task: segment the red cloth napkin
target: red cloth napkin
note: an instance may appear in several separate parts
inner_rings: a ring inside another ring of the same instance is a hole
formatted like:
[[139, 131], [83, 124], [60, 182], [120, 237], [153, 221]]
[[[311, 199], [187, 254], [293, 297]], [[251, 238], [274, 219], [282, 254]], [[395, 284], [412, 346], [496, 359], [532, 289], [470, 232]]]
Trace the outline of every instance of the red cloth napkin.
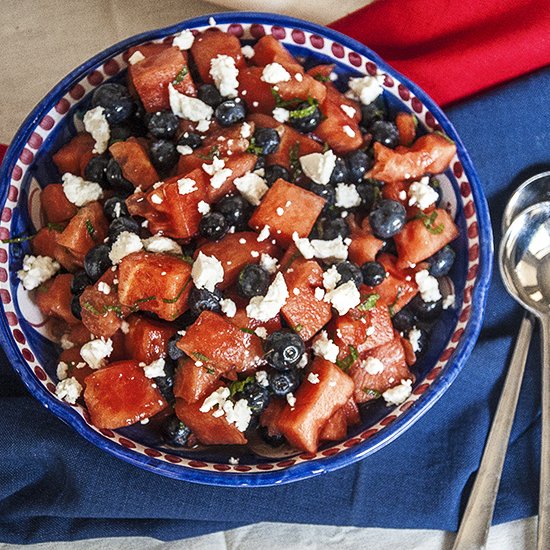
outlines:
[[415, 82], [440, 104], [447, 104], [550, 64], [550, 2], [546, 0], [380, 0], [330, 24], [331, 28], [346, 34], [370, 47], [392, 66]]

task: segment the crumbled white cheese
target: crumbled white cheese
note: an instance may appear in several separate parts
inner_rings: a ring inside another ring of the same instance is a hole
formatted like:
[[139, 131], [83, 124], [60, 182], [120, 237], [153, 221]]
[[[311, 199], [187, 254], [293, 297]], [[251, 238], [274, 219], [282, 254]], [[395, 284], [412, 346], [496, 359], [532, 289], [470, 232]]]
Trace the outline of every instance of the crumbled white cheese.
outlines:
[[252, 172], [250, 172], [240, 177], [234, 179], [234, 184], [237, 189], [248, 202], [255, 206], [259, 204], [263, 196], [265, 195], [269, 188], [263, 178]]
[[239, 431], [243, 432], [247, 429], [252, 417], [252, 412], [246, 399], [241, 399], [234, 403], [228, 400], [224, 403], [223, 408], [228, 423], [234, 424]]
[[220, 54], [210, 61], [211, 68], [209, 73], [213, 80], [221, 95], [225, 97], [233, 98], [237, 96], [237, 89], [239, 85], [238, 79], [239, 71], [235, 64], [235, 59], [231, 56]]
[[34, 289], [55, 275], [61, 268], [60, 264], [55, 260], [48, 256], [43, 256], [25, 255], [23, 260], [22, 269], [17, 272], [17, 275], [25, 289], [30, 290]]
[[134, 65], [145, 59], [145, 56], [138, 50], [137, 50], [129, 57], [128, 61], [130, 65]]
[[306, 238], [300, 238], [296, 232], [293, 232], [292, 238], [298, 249], [305, 259], [317, 258], [327, 261], [338, 262], [346, 260], [348, 255], [348, 246], [340, 236], [332, 240], [310, 240]]
[[269, 225], [265, 225], [260, 232], [257, 238], [257, 242], [262, 242], [268, 239], [270, 235], [270, 227]]
[[203, 403], [199, 409], [200, 412], [206, 413], [215, 408], [216, 408], [215, 413], [221, 410], [221, 414], [217, 414], [213, 414], [213, 416], [223, 416], [223, 406], [226, 401], [230, 396], [230, 392], [229, 388], [225, 387], [220, 387], [209, 395], [205, 399]]
[[402, 379], [399, 385], [396, 386], [385, 391], [382, 395], [388, 405], [399, 405], [403, 403], [412, 393], [412, 380], [408, 379], [406, 380]]
[[69, 365], [65, 362], [59, 362], [57, 366], [56, 372], [57, 376], [60, 381], [66, 379], [68, 376]]
[[57, 384], [55, 392], [57, 397], [66, 401], [71, 404], [75, 404], [81, 394], [83, 389], [80, 383], [74, 377], [70, 377], [62, 380]]
[[294, 408], [296, 403], [296, 398], [293, 394], [292, 392], [291, 392], [286, 395], [286, 399], [288, 403], [291, 408]]
[[113, 244], [109, 253], [109, 257], [113, 264], [117, 264], [121, 262], [123, 258], [132, 253], [141, 251], [144, 248], [141, 240], [137, 234], [126, 231], [124, 231], [117, 236], [117, 238]]
[[197, 122], [196, 129], [197, 131], [203, 133], [208, 131], [210, 127], [212, 121], [208, 119], [204, 119]]
[[233, 173], [231, 169], [225, 167], [225, 161], [216, 156], [214, 156], [212, 160], [212, 164], [202, 164], [202, 168], [207, 174], [211, 176], [210, 180], [210, 184], [214, 189], [219, 189], [232, 174]]
[[300, 289], [297, 287], [295, 287], [292, 291], [295, 296], [296, 294], [296, 296], [300, 295]]
[[60, 346], [61, 346], [63, 350], [71, 349], [76, 346], [75, 345], [69, 338], [69, 333], [65, 333], [61, 336], [60, 341]]
[[260, 327], [262, 326], [255, 328], [255, 334], [262, 339], [266, 339], [267, 337], [267, 329], [264, 327]]
[[408, 333], [408, 340], [410, 341], [412, 348], [415, 353], [419, 351], [420, 351], [420, 345], [419, 345], [421, 337], [422, 337], [422, 333], [417, 327], [413, 327]]
[[286, 82], [290, 81], [291, 77], [290, 73], [280, 64], [275, 62], [276, 63], [267, 64], [264, 68], [261, 76], [261, 80], [267, 83], [272, 84], [276, 84], [282, 82]]
[[317, 287], [316, 287], [314, 291], [314, 296], [316, 300], [321, 301], [323, 300], [325, 294], [325, 290], [323, 288]]
[[368, 357], [360, 363], [360, 367], [364, 369], [368, 374], [372, 375], [376, 375], [381, 373], [385, 370], [385, 365], [378, 358], [372, 357]]
[[261, 253], [259, 265], [270, 274], [275, 274], [278, 268], [278, 263], [277, 259], [273, 257], [266, 253]]
[[196, 183], [195, 179], [185, 177], [177, 180], [178, 192], [180, 195], [184, 195], [189, 194], [197, 190]]
[[313, 343], [312, 349], [315, 355], [323, 358], [330, 362], [335, 363], [337, 359], [338, 355], [340, 351], [339, 347], [332, 341], [334, 340], [328, 338], [327, 332], [324, 329], [316, 338]]
[[349, 83], [350, 94], [352, 98], [357, 99], [362, 103], [366, 105], [371, 103], [381, 95], [383, 91], [382, 83], [384, 78], [379, 75], [375, 76], [367, 76], [355, 78], [350, 78]]
[[155, 235], [143, 240], [143, 245], [146, 251], [154, 253], [166, 253], [180, 255], [183, 253], [181, 246], [173, 240], [167, 237], [160, 235]]
[[356, 132], [348, 125], [344, 125], [342, 128], [343, 131], [348, 137], [353, 138], [356, 136]]
[[336, 266], [332, 266], [323, 273], [323, 285], [325, 289], [329, 291], [335, 289], [341, 279], [341, 275], [337, 270]]
[[246, 308], [246, 313], [249, 318], [253, 318], [264, 322], [269, 320], [276, 316], [285, 304], [289, 295], [285, 280], [281, 273], [277, 273], [274, 280], [271, 284], [265, 296], [256, 296], [252, 298]]
[[193, 43], [195, 38], [193, 34], [190, 30], [187, 29], [182, 31], [177, 35], [173, 39], [172, 45], [177, 47], [181, 50], [189, 50]]
[[224, 272], [222, 264], [215, 256], [208, 256], [201, 252], [200, 251], [193, 265], [191, 275], [194, 283], [197, 288], [205, 288], [211, 292], [213, 292], [217, 283], [223, 282]]
[[113, 343], [111, 339], [99, 338], [85, 343], [80, 350], [80, 354], [83, 360], [93, 369], [98, 369], [104, 365], [105, 359], [109, 357], [113, 351]]
[[348, 281], [325, 294], [324, 301], [331, 303], [334, 308], [338, 311], [339, 315], [345, 315], [351, 309], [357, 306], [361, 302], [360, 293], [353, 281]]
[[105, 113], [105, 109], [101, 105], [88, 111], [84, 114], [83, 121], [86, 132], [90, 133], [95, 141], [95, 145], [92, 152], [95, 153], [100, 154], [104, 153], [107, 149], [110, 137], [110, 128], [104, 113]]
[[130, 330], [130, 328], [129, 324], [126, 320], [122, 320], [121, 323], [120, 329], [123, 334], [128, 334]]
[[330, 149], [323, 153], [313, 153], [300, 157], [299, 160], [300, 164], [305, 175], [317, 183], [324, 185], [328, 184], [332, 173], [335, 167], [337, 157]]
[[267, 372], [262, 370], [258, 370], [257, 372], [256, 370], [255, 377], [256, 381], [260, 386], [265, 387], [269, 386], [269, 382]]
[[411, 184], [408, 191], [409, 196], [409, 200], [408, 202], [409, 206], [416, 206], [422, 210], [424, 210], [434, 204], [438, 200], [439, 196], [437, 192], [428, 184], [429, 180], [429, 177], [425, 177], [418, 181]]
[[177, 152], [181, 155], [188, 156], [186, 155], [190, 155], [193, 153], [193, 149], [190, 146], [186, 145], [178, 145], [176, 148]]
[[111, 293], [111, 289], [110, 285], [102, 281], [100, 281], [97, 286], [97, 290], [102, 293], [106, 295], [108, 295]]
[[284, 209], [281, 207], [277, 207], [276, 212], [278, 216], [283, 216], [284, 212]]
[[143, 365], [143, 370], [146, 377], [150, 379], [158, 377], [165, 377], [166, 373], [164, 369], [165, 365], [165, 358], [160, 358], [153, 361], [148, 365]]
[[296, 81], [301, 82], [303, 81], [303, 75], [300, 73], [295, 73], [294, 77]]
[[153, 204], [157, 204], [158, 205], [163, 203], [163, 199], [159, 194], [155, 193], [151, 195], [150, 199]]
[[217, 24], [217, 23], [214, 17], [210, 16], [208, 21], [209, 25], [214, 26]]
[[229, 464], [235, 466], [239, 464], [239, 459], [234, 457], [230, 457], [228, 460]]
[[255, 52], [252, 46], [248, 45], [246, 45], [241, 47], [241, 50], [242, 54], [246, 59], [250, 59], [254, 56]]
[[319, 376], [317, 373], [310, 372], [307, 377], [307, 380], [312, 384], [319, 384], [320, 381]]
[[194, 122], [209, 121], [214, 113], [213, 108], [196, 98], [187, 96], [177, 91], [171, 82], [168, 87], [169, 89], [169, 95], [170, 107], [173, 113], [180, 118]]
[[428, 270], [424, 269], [425, 270], [418, 271], [415, 275], [415, 280], [417, 284], [423, 301], [428, 302], [433, 302], [438, 300], [442, 297], [439, 289], [439, 285], [437, 279], [429, 274]]
[[442, 306], [444, 310], [454, 307], [455, 303], [455, 296], [454, 294], [450, 294], [445, 297], [443, 301]]
[[227, 317], [232, 318], [236, 315], [236, 309], [237, 311], [236, 305], [234, 301], [228, 298], [221, 300], [220, 304], [221, 308], [221, 310]]
[[199, 213], [203, 215], [205, 215], [209, 213], [211, 209], [210, 204], [205, 201], [202, 200], [198, 202], [197, 208]]
[[89, 182], [78, 176], [76, 176], [70, 173], [65, 173], [62, 177], [64, 194], [69, 201], [79, 207], [102, 198], [103, 194], [103, 190], [99, 184], [94, 182]]
[[361, 205], [361, 198], [357, 190], [355, 185], [351, 184], [339, 183], [336, 187], [336, 206], [343, 208], [352, 208]]
[[399, 199], [403, 201], [406, 200], [407, 196], [407, 194], [405, 190], [401, 190], [398, 195]]
[[346, 104], [341, 104], [340, 107], [343, 112], [350, 118], [352, 118], [354, 117], [356, 113], [356, 109]]
[[308, 363], [308, 357], [307, 353], [304, 353], [301, 358], [296, 367], [302, 369], [306, 367]]
[[281, 123], [286, 123], [289, 119], [290, 114], [289, 110], [286, 109], [281, 107], [277, 107], [273, 109], [272, 114], [273, 118], [277, 121]]
[[252, 135], [252, 128], [250, 124], [244, 121], [241, 127], [240, 134], [241, 138], [246, 139], [250, 138]]

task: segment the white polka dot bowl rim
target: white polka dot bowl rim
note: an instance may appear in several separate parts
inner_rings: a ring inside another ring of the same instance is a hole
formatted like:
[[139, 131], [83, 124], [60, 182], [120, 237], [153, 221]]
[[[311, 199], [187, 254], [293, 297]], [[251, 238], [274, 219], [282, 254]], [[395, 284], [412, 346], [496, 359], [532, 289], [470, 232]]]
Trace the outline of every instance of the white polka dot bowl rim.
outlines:
[[25, 252], [24, 246], [0, 243], [0, 336], [4, 350], [29, 390], [42, 404], [94, 445], [134, 465], [165, 476], [196, 483], [226, 486], [266, 486], [292, 482], [333, 471], [367, 457], [395, 439], [414, 423], [442, 396], [461, 370], [472, 350], [480, 331], [491, 273], [493, 251], [490, 218], [481, 186], [469, 156], [454, 128], [437, 105], [419, 88], [392, 68], [365, 46], [342, 34], [306, 21], [273, 14], [229, 12], [187, 20], [173, 26], [136, 35], [105, 50], [84, 63], [59, 82], [36, 107], [22, 124], [8, 150], [1, 169], [1, 193], [0, 240], [29, 231], [41, 224], [37, 200], [41, 187], [53, 180], [51, 155], [78, 126], [79, 110], [86, 106], [92, 91], [101, 83], [125, 74], [127, 51], [130, 47], [152, 41], [167, 41], [183, 29], [200, 30], [214, 26], [237, 36], [244, 41], [271, 34], [297, 55], [316, 62], [335, 63], [335, 72], [342, 81], [350, 76], [381, 74], [384, 78], [384, 97], [391, 107], [414, 113], [423, 132], [442, 131], [457, 143], [457, 153], [442, 180], [444, 199], [460, 230], [456, 248], [457, 258], [450, 275], [455, 291], [455, 306], [445, 311], [435, 327], [428, 351], [419, 363], [416, 382], [409, 398], [399, 406], [390, 408], [379, 402], [364, 415], [360, 426], [351, 432], [345, 441], [323, 445], [317, 453], [292, 452], [281, 457], [223, 448], [191, 450], [168, 447], [143, 424], [119, 430], [100, 430], [93, 426], [84, 407], [60, 401], [55, 395], [57, 346], [44, 335], [44, 323], [16, 276]]

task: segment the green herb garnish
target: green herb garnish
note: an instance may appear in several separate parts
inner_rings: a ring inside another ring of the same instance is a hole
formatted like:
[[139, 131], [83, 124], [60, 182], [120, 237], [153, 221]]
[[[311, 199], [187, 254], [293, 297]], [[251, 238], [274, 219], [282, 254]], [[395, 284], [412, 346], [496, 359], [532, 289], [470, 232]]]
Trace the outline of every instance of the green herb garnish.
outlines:
[[314, 79], [320, 82], [330, 82], [330, 77], [322, 74], [316, 74], [314, 77]]
[[104, 314], [101, 312], [93, 306], [94, 305], [87, 301], [82, 304], [82, 306], [83, 308], [91, 312], [95, 315], [96, 315], [100, 316]]
[[61, 232], [64, 230], [64, 226], [62, 224], [50, 222], [46, 225], [48, 229], [56, 231]]
[[192, 352], [192, 356], [197, 360], [206, 363], [211, 361], [208, 357], [203, 354], [199, 352]]
[[289, 269], [293, 262], [301, 256], [301, 254], [300, 252], [296, 252], [289, 258], [288, 262], [285, 266], [281, 266], [281, 271], [285, 271]]
[[243, 391], [246, 385], [255, 381], [255, 377], [253, 376], [249, 376], [243, 380], [237, 380], [232, 382], [229, 387], [230, 391], [230, 397], [231, 397], [238, 393]]
[[300, 103], [301, 103], [305, 100], [298, 98], [294, 98], [287, 100], [283, 100], [277, 90], [272, 87], [271, 92], [275, 101], [275, 106], [288, 109], [290, 107], [294, 107]]
[[25, 242], [29, 240], [31, 240], [36, 236], [34, 235], [30, 236], [20, 236], [6, 239], [2, 239], [1, 242], [5, 244], [12, 244]]
[[357, 360], [359, 356], [356, 348], [352, 345], [348, 345], [349, 353], [344, 359], [336, 361], [336, 365], [345, 372], [348, 372], [350, 368]]
[[184, 255], [180, 257], [182, 258], [181, 259], [187, 263], [191, 265], [193, 265], [194, 261], [192, 257], [190, 256]]
[[376, 306], [378, 299], [379, 301], [380, 295], [375, 293], [367, 296], [366, 299], [356, 308], [360, 311], [368, 311]]
[[299, 324], [298, 324], [294, 326], [294, 330], [295, 332], [299, 332], [303, 330], [303, 325]]
[[395, 299], [393, 303], [388, 306], [388, 309], [391, 317], [393, 317], [395, 313], [394, 314], [394, 309], [399, 299], [403, 293], [403, 289], [400, 285], [397, 290], [396, 298]]
[[207, 155], [196, 153], [196, 156], [204, 160], [208, 160], [212, 161], [213, 160], [215, 156], [219, 156], [220, 152], [218, 146], [212, 146], [210, 150]]
[[366, 395], [368, 398], [375, 399], [379, 398], [382, 394], [378, 391], [374, 389], [370, 388], [362, 388], [362, 390]]
[[294, 119], [300, 119], [308, 117], [314, 114], [317, 108], [318, 104], [317, 100], [310, 97], [307, 99], [308, 106], [300, 109], [290, 110], [289, 113], [289, 118]]
[[416, 216], [416, 219], [421, 219], [424, 225], [428, 231], [432, 234], [437, 235], [442, 233], [444, 229], [444, 224], [441, 223], [435, 226], [435, 222], [438, 216], [438, 212], [434, 211], [429, 215], [422, 212]]
[[171, 304], [176, 303], [180, 298], [185, 290], [189, 284], [191, 280], [191, 277], [189, 277], [182, 288], [174, 298], [170, 299], [163, 298], [162, 300], [164, 303]]
[[257, 155], [261, 155], [263, 152], [263, 147], [260, 146], [256, 144], [256, 140], [253, 136], [250, 140], [250, 144], [246, 150], [246, 152], [251, 153]]
[[245, 327], [239, 329], [242, 331], [242, 332], [250, 334], [255, 335], [255, 331], [249, 328]]
[[177, 74], [174, 80], [173, 79], [173, 84], [176, 85], [182, 82], [187, 74], [189, 73], [188, 67], [184, 65], [180, 71]]
[[295, 144], [290, 148], [289, 153], [289, 162], [291, 171], [291, 175], [294, 181], [301, 175], [302, 171], [301, 166], [299, 162], [299, 152], [300, 146], [299, 142], [295, 142]]
[[88, 233], [93, 240], [95, 232], [95, 229], [92, 223], [89, 219], [86, 219], [85, 221], [86, 229]]

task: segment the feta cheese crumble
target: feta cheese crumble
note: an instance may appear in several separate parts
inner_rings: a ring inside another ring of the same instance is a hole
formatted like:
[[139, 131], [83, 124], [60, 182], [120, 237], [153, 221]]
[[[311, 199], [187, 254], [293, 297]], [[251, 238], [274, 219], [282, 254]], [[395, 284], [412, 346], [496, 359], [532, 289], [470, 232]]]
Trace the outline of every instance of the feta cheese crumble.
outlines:
[[267, 83], [272, 84], [277, 84], [281, 82], [286, 82], [290, 81], [291, 77], [290, 73], [280, 64], [275, 62], [273, 63], [267, 64], [264, 68], [261, 76], [261, 80]]
[[330, 362], [335, 363], [337, 359], [338, 355], [340, 351], [339, 347], [332, 341], [334, 340], [328, 338], [327, 332], [324, 329], [316, 338], [313, 343], [312, 349], [315, 355], [323, 358]]
[[62, 182], [63, 191], [67, 199], [76, 206], [81, 207], [89, 203], [97, 200], [103, 197], [103, 191], [101, 187], [98, 183], [87, 181], [80, 177], [67, 172], [62, 177]]
[[396, 386], [385, 391], [382, 395], [387, 405], [400, 405], [411, 395], [412, 391], [412, 380], [408, 379], [402, 379], [399, 385]]
[[340, 107], [343, 112], [350, 118], [352, 118], [354, 117], [356, 113], [356, 109], [346, 104], [341, 104]]
[[146, 251], [154, 253], [166, 253], [178, 255], [184, 254], [183, 253], [181, 246], [176, 242], [170, 238], [160, 235], [155, 235], [142, 241], [144, 247]]
[[23, 286], [26, 290], [33, 290], [56, 274], [61, 268], [60, 264], [55, 260], [48, 256], [43, 256], [25, 255], [23, 260], [22, 269], [17, 272], [17, 275]]
[[57, 366], [56, 372], [57, 376], [60, 381], [66, 379], [68, 376], [69, 365], [67, 363], [63, 362], [59, 362]]
[[111, 339], [100, 338], [88, 342], [83, 345], [80, 351], [80, 354], [83, 360], [93, 369], [98, 369], [104, 365], [106, 358], [110, 356], [113, 351], [113, 344]]
[[267, 329], [264, 327], [257, 327], [254, 332], [258, 337], [262, 339], [266, 339], [267, 337]]
[[348, 125], [344, 125], [342, 128], [343, 131], [348, 137], [353, 138], [356, 136], [356, 132]]
[[203, 215], [205, 215], [209, 213], [211, 209], [210, 204], [205, 201], [202, 200], [198, 202], [197, 208], [199, 213]]
[[236, 309], [237, 311], [236, 305], [234, 301], [228, 298], [221, 300], [220, 304], [221, 308], [221, 310], [227, 317], [232, 318], [236, 315]]
[[220, 387], [205, 399], [199, 410], [200, 412], [207, 413], [215, 409], [211, 416], [218, 417], [225, 416], [228, 423], [235, 425], [239, 431], [244, 432], [247, 428], [250, 422], [252, 415], [248, 403], [245, 399], [241, 399], [234, 403], [229, 400], [230, 390], [225, 387]]
[[324, 153], [313, 153], [300, 157], [299, 161], [304, 174], [315, 182], [324, 185], [328, 184], [336, 163], [337, 156], [330, 149]]
[[341, 275], [337, 270], [336, 266], [332, 266], [323, 273], [323, 285], [325, 289], [329, 291], [335, 289], [341, 279]]
[[98, 283], [97, 290], [100, 292], [106, 295], [109, 295], [111, 292], [111, 286], [106, 283], [102, 281], [101, 281]]
[[442, 297], [439, 289], [439, 285], [437, 279], [429, 274], [428, 270], [424, 269], [425, 270], [418, 271], [415, 275], [415, 280], [417, 284], [423, 301], [428, 302], [433, 302], [438, 300]]
[[130, 65], [134, 65], [145, 59], [145, 56], [138, 50], [137, 50], [129, 57], [128, 61]]
[[187, 96], [177, 91], [171, 82], [168, 87], [169, 89], [169, 95], [170, 107], [173, 113], [180, 118], [194, 122], [209, 121], [214, 113], [213, 108], [196, 98]]
[[323, 300], [325, 294], [325, 290], [323, 288], [317, 287], [316, 287], [314, 291], [314, 296], [316, 300], [321, 301]]
[[246, 313], [249, 318], [253, 318], [264, 322], [269, 320], [276, 316], [285, 304], [289, 296], [288, 290], [283, 276], [279, 271], [270, 286], [265, 296], [254, 296], [246, 307]]
[[319, 384], [320, 381], [319, 376], [317, 373], [310, 372], [307, 377], [307, 380], [312, 384]]
[[338, 262], [346, 260], [348, 255], [348, 246], [340, 236], [332, 240], [310, 240], [307, 238], [300, 238], [296, 232], [293, 232], [292, 238], [298, 249], [305, 259], [317, 258], [327, 261]]
[[212, 160], [212, 164], [203, 163], [202, 168], [207, 174], [211, 176], [210, 180], [210, 184], [213, 188], [218, 189], [223, 185], [229, 176], [233, 173], [231, 169], [225, 167], [225, 161], [216, 156], [214, 156]]
[[252, 128], [249, 123], [245, 122], [244, 121], [241, 127], [240, 134], [241, 138], [246, 139], [250, 138], [252, 135]]
[[126, 231], [124, 231], [117, 236], [117, 238], [113, 244], [109, 253], [109, 257], [113, 264], [115, 265], [121, 262], [123, 258], [132, 253], [141, 251], [144, 248], [141, 240], [137, 234]]
[[60, 346], [61, 346], [63, 350], [71, 349], [71, 348], [75, 347], [75, 345], [69, 338], [69, 337], [68, 333], [65, 333], [61, 336], [60, 341]]
[[361, 205], [361, 198], [357, 190], [355, 185], [351, 184], [339, 183], [336, 187], [336, 206], [343, 208], [352, 208]]
[[193, 153], [193, 149], [190, 146], [186, 145], [178, 145], [176, 148], [177, 152], [181, 155], [185, 156], [189, 155]]
[[181, 195], [189, 194], [197, 190], [196, 181], [191, 178], [184, 177], [177, 180], [178, 189], [178, 193]]
[[172, 45], [177, 47], [181, 50], [189, 50], [193, 43], [195, 38], [192, 32], [186, 29], [182, 31], [177, 35], [173, 39]]
[[296, 398], [293, 394], [292, 392], [291, 392], [286, 395], [286, 399], [291, 409], [295, 407], [296, 402]]
[[444, 310], [454, 307], [455, 303], [455, 296], [454, 294], [450, 294], [445, 297], [443, 301], [442, 306]]
[[257, 242], [262, 242], [268, 239], [270, 235], [270, 227], [269, 225], [265, 225], [260, 232], [257, 238]]
[[260, 386], [265, 387], [269, 386], [269, 382], [267, 372], [262, 370], [258, 370], [257, 372], [256, 370], [255, 377], [256, 381]]
[[104, 153], [107, 149], [110, 137], [110, 128], [104, 113], [105, 113], [105, 109], [101, 105], [88, 111], [84, 114], [83, 121], [86, 132], [90, 133], [95, 141], [95, 145], [92, 152], [95, 153], [100, 154]]
[[269, 189], [263, 178], [252, 172], [250, 172], [240, 177], [234, 179], [234, 185], [244, 198], [250, 203], [255, 206], [259, 204], [262, 198]]
[[360, 367], [364, 369], [367, 373], [371, 375], [375, 375], [379, 374], [383, 372], [385, 368], [384, 364], [377, 358], [373, 357], [369, 357], [360, 363]]
[[382, 94], [383, 90], [382, 86], [383, 78], [380, 74], [376, 76], [367, 76], [355, 78], [350, 78], [348, 83], [349, 89], [349, 94], [353, 99], [357, 99], [362, 103], [366, 105], [371, 103], [375, 100]]
[[420, 352], [420, 347], [419, 343], [422, 335], [421, 331], [416, 327], [413, 327], [408, 333], [408, 339], [411, 344], [413, 350], [416, 354], [419, 350]]
[[241, 50], [242, 54], [246, 59], [250, 59], [254, 56], [255, 52], [252, 46], [248, 45], [246, 45], [241, 47]]
[[66, 401], [71, 404], [75, 404], [77, 400], [80, 396], [83, 389], [80, 383], [74, 377], [70, 377], [60, 381], [56, 386], [55, 392], [57, 397]]
[[232, 465], [238, 465], [239, 463], [239, 459], [234, 457], [230, 457], [228, 460], [229, 464]]
[[360, 293], [353, 281], [349, 281], [329, 291], [325, 294], [324, 301], [331, 303], [341, 316], [346, 314], [351, 309], [357, 306], [361, 302]]
[[221, 95], [225, 97], [234, 98], [237, 96], [237, 90], [239, 83], [237, 78], [239, 74], [239, 70], [236, 67], [234, 58], [227, 55], [220, 54], [210, 61], [211, 67], [209, 73], [213, 80]]
[[276, 273], [278, 266], [278, 260], [266, 253], [261, 253], [259, 265], [264, 269], [270, 274]]
[[164, 369], [165, 365], [165, 358], [160, 358], [153, 361], [148, 365], [143, 365], [143, 370], [146, 377], [150, 379], [158, 377], [165, 377], [166, 373]]
[[437, 192], [428, 184], [429, 180], [427, 176], [418, 181], [411, 184], [408, 191], [409, 196], [409, 200], [408, 202], [409, 206], [416, 206], [422, 210], [424, 210], [434, 204], [438, 200], [439, 196]]
[[211, 292], [215, 291], [215, 285], [223, 281], [224, 271], [222, 264], [215, 256], [206, 256], [203, 252], [199, 252], [198, 256], [193, 264], [191, 275], [194, 283], [197, 288], [205, 288]]
[[281, 123], [285, 123], [289, 120], [290, 114], [289, 110], [286, 109], [281, 107], [277, 107], [273, 109], [272, 114], [273, 117], [276, 121]]

